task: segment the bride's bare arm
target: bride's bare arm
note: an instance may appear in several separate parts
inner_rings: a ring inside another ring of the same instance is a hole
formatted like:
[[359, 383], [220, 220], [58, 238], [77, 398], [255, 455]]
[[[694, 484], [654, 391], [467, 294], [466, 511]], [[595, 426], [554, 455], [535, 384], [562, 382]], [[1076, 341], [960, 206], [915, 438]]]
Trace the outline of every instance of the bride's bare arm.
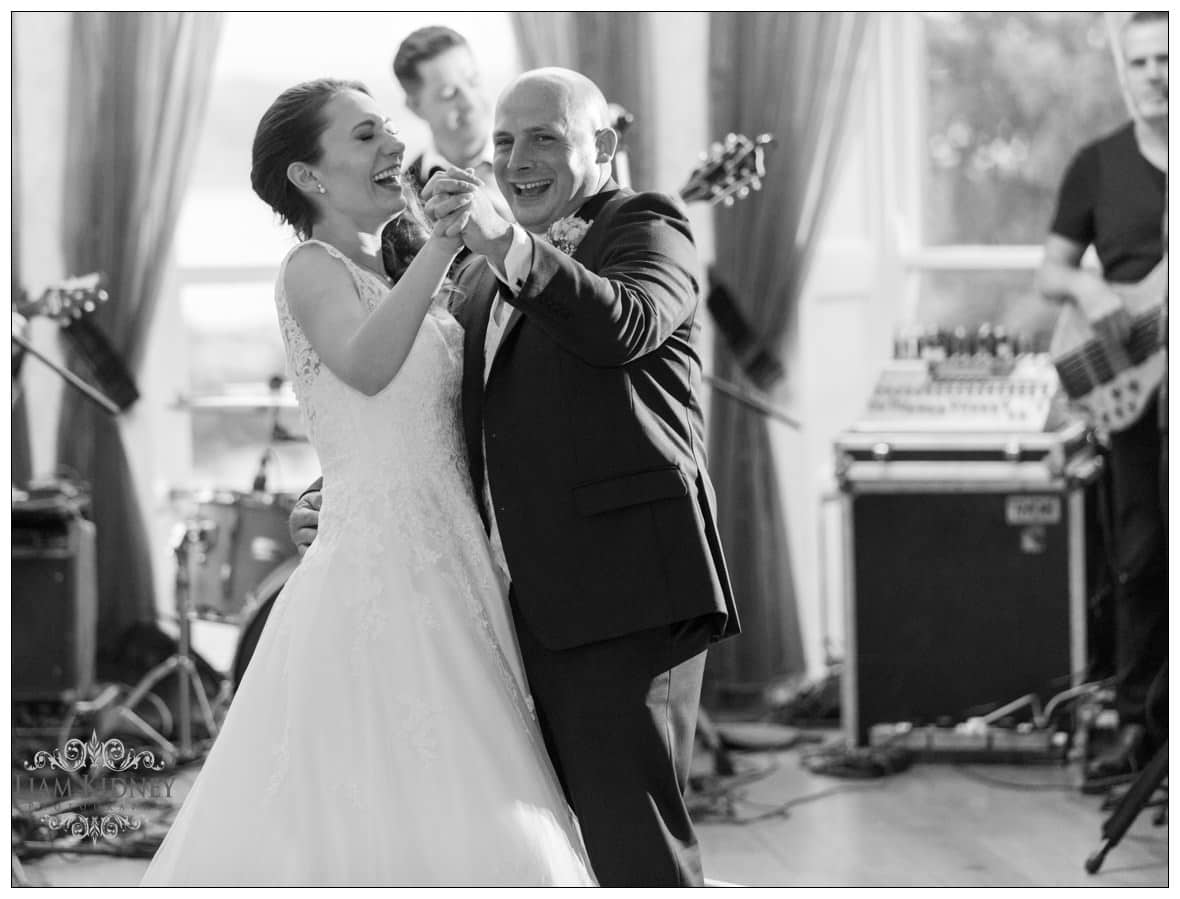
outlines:
[[375, 395], [393, 380], [408, 354], [433, 296], [442, 284], [448, 268], [461, 244], [436, 230], [397, 283], [370, 314], [363, 308], [348, 270], [322, 247], [310, 244], [290, 259], [285, 272], [285, 287], [290, 309], [315, 351], [326, 366], [345, 383], [367, 395]]

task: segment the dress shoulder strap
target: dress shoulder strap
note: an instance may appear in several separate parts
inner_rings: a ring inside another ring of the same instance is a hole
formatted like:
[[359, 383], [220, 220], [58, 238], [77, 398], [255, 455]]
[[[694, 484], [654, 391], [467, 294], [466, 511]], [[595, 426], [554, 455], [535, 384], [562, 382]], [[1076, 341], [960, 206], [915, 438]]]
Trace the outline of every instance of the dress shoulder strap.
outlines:
[[333, 257], [345, 263], [350, 270], [357, 266], [352, 260], [331, 244], [315, 238], [310, 238], [301, 242], [290, 249], [284, 258], [280, 266], [280, 270], [284, 269], [289, 261], [297, 252], [306, 247], [312, 245], [316, 245], [323, 248]]

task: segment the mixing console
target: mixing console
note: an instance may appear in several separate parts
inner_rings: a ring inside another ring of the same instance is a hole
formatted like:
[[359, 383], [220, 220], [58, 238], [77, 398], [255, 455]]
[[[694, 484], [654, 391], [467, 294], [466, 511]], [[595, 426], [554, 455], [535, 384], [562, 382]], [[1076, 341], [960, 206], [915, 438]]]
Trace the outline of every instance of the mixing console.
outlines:
[[1054, 367], [1046, 354], [1025, 354], [1014, 358], [956, 355], [941, 359], [895, 359], [883, 370], [868, 403], [867, 412], [853, 428], [857, 431], [926, 431], [991, 432], [1000, 431], [1039, 432], [1059, 428], [1065, 413], [1065, 403]]

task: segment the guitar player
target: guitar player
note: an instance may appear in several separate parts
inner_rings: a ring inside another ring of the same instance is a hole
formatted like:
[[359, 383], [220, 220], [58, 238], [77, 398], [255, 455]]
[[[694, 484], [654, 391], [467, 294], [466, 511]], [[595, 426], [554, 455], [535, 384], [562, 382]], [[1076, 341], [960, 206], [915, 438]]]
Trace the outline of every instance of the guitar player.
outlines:
[[[1037, 277], [1038, 290], [1050, 301], [1075, 304], [1102, 341], [1126, 345], [1130, 323], [1129, 311], [1109, 284], [1130, 284], [1145, 278], [1165, 256], [1164, 221], [1166, 207], [1168, 96], [1168, 13], [1162, 11], [1134, 13], [1118, 33], [1124, 62], [1124, 91], [1132, 120], [1110, 134], [1082, 148], [1069, 165], [1059, 191], [1056, 210]], [[1157, 395], [1143, 415], [1127, 429], [1111, 433], [1108, 460], [1111, 494], [1111, 564], [1115, 577], [1115, 694], [1121, 729], [1113, 746], [1086, 763], [1086, 784], [1097, 787], [1142, 768], [1166, 733], [1166, 686], [1167, 642], [1167, 523], [1161, 500], [1162, 403]], [[1093, 244], [1102, 268], [1102, 276], [1081, 267], [1082, 255]]]

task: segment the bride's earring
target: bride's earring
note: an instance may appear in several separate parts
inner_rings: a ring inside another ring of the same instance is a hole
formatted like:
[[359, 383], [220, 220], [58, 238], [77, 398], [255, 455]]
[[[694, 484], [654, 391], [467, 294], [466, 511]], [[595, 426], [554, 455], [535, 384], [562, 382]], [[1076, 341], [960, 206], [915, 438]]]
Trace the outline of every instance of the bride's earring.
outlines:
[[326, 190], [322, 183], [317, 181], [316, 186], [318, 193], [322, 194], [326, 194]]

